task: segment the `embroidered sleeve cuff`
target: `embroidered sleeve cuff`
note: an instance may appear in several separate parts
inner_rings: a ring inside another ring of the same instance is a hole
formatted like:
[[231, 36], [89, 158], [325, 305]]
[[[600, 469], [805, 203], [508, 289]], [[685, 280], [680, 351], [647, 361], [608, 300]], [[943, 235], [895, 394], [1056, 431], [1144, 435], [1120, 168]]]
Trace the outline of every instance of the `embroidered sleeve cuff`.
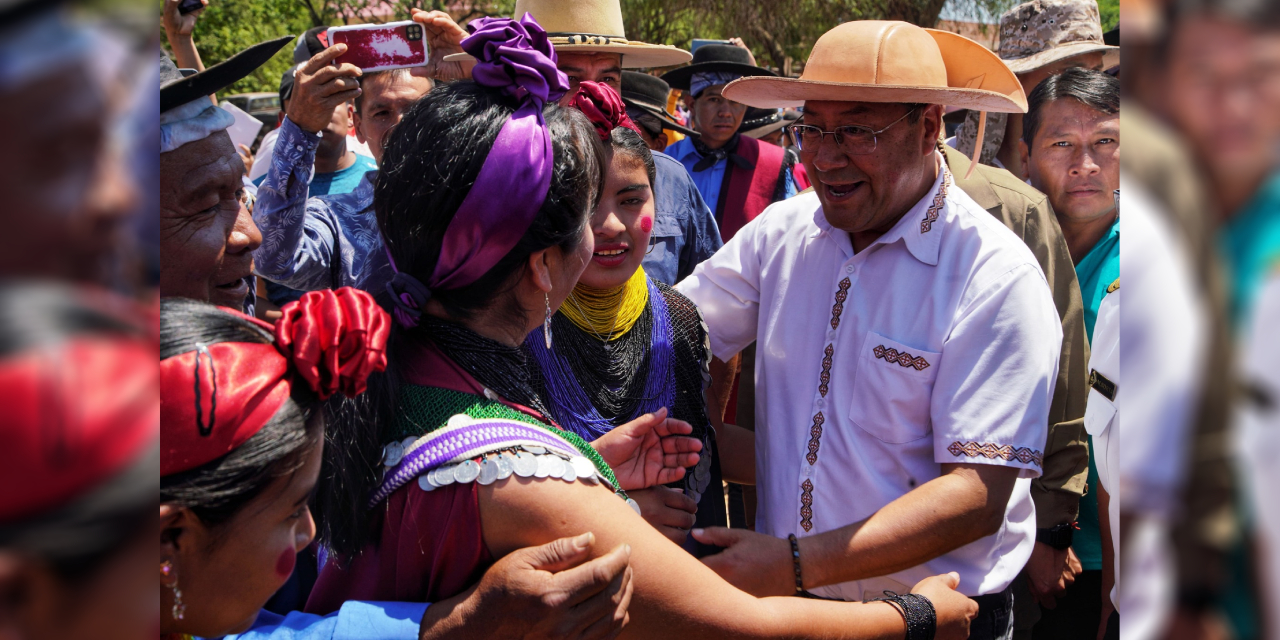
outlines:
[[1017, 467], [1027, 470], [1020, 477], [1037, 477], [1041, 474], [1043, 462], [1043, 451], [1029, 447], [1021, 447], [1009, 444], [968, 440], [954, 440], [948, 443], [935, 442], [935, 459], [941, 464], [988, 464]]

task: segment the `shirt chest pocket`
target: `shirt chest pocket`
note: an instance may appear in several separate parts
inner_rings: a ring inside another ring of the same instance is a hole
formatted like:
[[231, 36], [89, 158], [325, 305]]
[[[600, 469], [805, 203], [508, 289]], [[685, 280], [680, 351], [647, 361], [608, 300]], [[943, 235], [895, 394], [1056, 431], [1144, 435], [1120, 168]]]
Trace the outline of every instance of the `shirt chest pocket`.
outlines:
[[940, 354], [913, 348], [869, 331], [858, 354], [852, 389], [850, 416], [856, 426], [864, 432], [886, 443], [897, 444], [911, 442], [927, 436], [931, 430], [930, 405]]

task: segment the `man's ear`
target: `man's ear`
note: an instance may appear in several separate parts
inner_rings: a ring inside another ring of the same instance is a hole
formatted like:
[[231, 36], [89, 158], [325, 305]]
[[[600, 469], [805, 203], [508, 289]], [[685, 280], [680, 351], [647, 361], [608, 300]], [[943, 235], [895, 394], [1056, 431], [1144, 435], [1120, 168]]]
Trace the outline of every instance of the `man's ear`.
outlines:
[[1024, 170], [1029, 173], [1029, 148], [1024, 139], [1018, 139], [1018, 152], [1020, 160], [1020, 163]]
[[927, 105], [920, 116], [923, 121], [924, 127], [922, 143], [922, 155], [928, 155], [937, 149], [937, 141], [944, 129], [943, 124], [944, 107], [940, 105]]
[[553, 284], [551, 276], [551, 261], [555, 259], [551, 254], [551, 249], [544, 249], [530, 255], [528, 265], [528, 276], [539, 290], [545, 293], [549, 293], [553, 288]]
[[361, 113], [353, 108], [351, 114], [353, 126], [357, 140], [366, 145], [368, 142], [362, 130], [362, 118]]
[[660, 152], [664, 151], [667, 146], [669, 146], [669, 140], [667, 134], [665, 130], [656, 137], [655, 142], [658, 147], [660, 147], [656, 150]]

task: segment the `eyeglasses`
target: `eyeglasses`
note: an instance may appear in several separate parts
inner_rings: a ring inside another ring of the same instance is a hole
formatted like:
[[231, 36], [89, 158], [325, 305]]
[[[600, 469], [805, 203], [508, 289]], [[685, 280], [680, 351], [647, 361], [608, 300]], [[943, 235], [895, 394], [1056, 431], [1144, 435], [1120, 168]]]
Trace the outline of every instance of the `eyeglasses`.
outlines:
[[825, 131], [816, 126], [801, 124], [791, 125], [787, 128], [792, 134], [798, 148], [802, 151], [816, 151], [827, 135], [833, 136], [835, 143], [846, 153], [852, 155], [863, 155], [873, 153], [877, 147], [877, 136], [908, 117], [918, 109], [913, 108], [892, 123], [878, 130], [858, 125], [849, 125], [837, 127], [832, 131]]

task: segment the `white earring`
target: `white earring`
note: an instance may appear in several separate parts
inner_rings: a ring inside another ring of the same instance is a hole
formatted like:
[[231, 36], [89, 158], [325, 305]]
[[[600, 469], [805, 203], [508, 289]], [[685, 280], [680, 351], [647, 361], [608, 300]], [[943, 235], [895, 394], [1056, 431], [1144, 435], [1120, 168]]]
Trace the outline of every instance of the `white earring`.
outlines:
[[546, 313], [543, 328], [545, 346], [548, 351], [552, 348], [552, 331], [551, 326], [552, 312], [549, 303], [549, 294], [544, 293], [544, 297], [546, 308]]

